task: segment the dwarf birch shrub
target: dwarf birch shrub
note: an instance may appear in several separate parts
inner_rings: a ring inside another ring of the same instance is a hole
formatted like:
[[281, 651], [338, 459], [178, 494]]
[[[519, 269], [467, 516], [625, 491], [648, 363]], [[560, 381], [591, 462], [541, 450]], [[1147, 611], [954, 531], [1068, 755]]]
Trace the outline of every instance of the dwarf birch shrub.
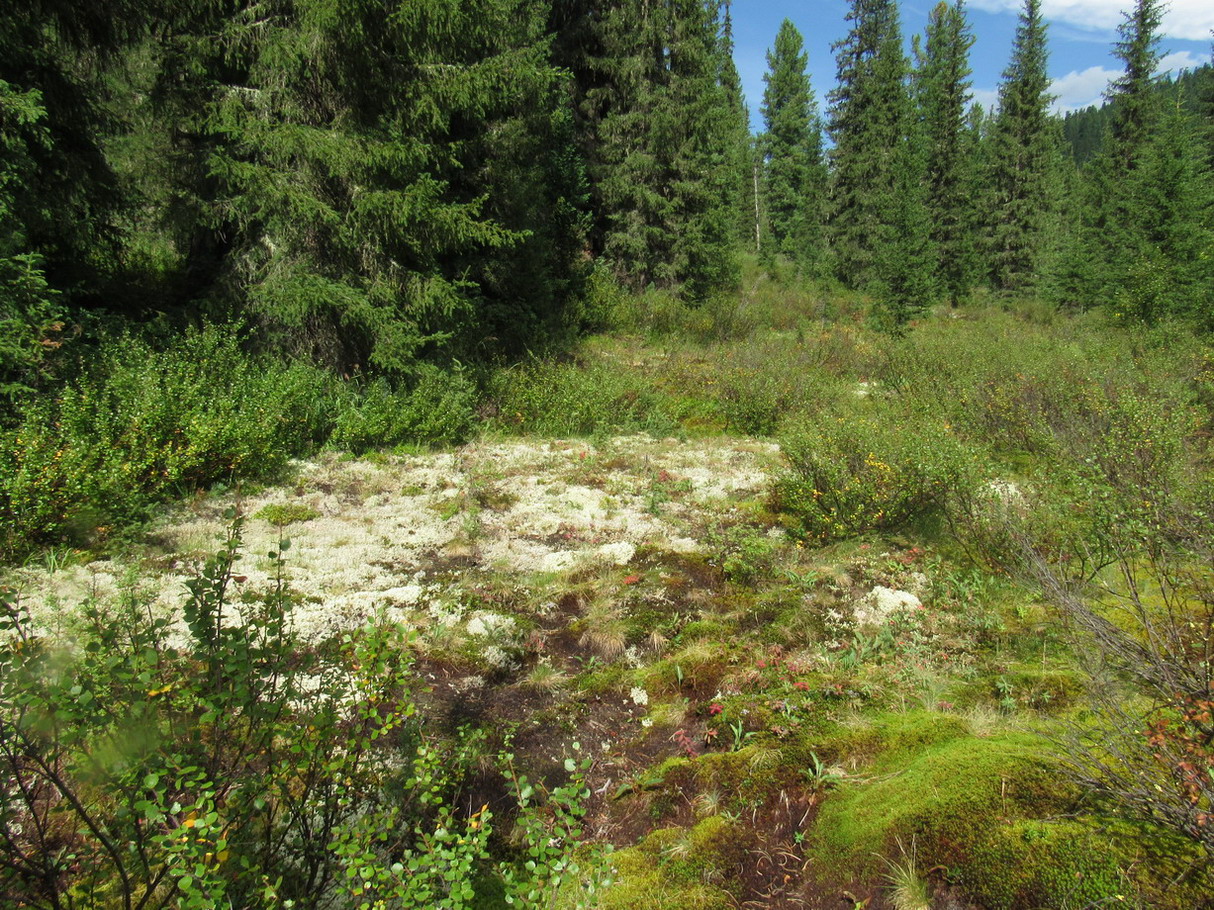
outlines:
[[651, 390], [644, 378], [632, 372], [605, 364], [580, 365], [538, 362], [500, 371], [491, 380], [490, 395], [497, 411], [496, 421], [507, 430], [543, 436], [580, 436], [609, 431], [630, 432], [649, 430], [668, 431], [675, 426], [675, 420], [662, 396]]
[[429, 445], [454, 445], [466, 441], [473, 431], [477, 398], [476, 388], [461, 370], [445, 371], [432, 367], [419, 369], [415, 382], [399, 390], [381, 379], [348, 391], [336, 416], [330, 444], [360, 454], [374, 448], [406, 444]]
[[[530, 788], [518, 794], [523, 850], [546, 857], [543, 868], [490, 860], [491, 813], [487, 807], [465, 813], [457, 800], [464, 772], [479, 760], [475, 751], [430, 735], [418, 710], [409, 636], [396, 625], [375, 625], [305, 649], [295, 638], [290, 617], [297, 597], [284, 582], [285, 539], [268, 556], [277, 570], [268, 590], [245, 591], [233, 568], [241, 554], [241, 523], [236, 518], [223, 542], [189, 587], [183, 613], [187, 634], [135, 603], [108, 612], [83, 604], [86, 632], [77, 642], [55, 642], [41, 635], [11, 596], [0, 596], [0, 905], [40, 910], [311, 907], [338, 910], [371, 907], [460, 909], [474, 905], [477, 880], [493, 879], [523, 906], [559, 878], [569, 824], [587, 795], [580, 775], [541, 806]], [[507, 758], [501, 772], [520, 779]]]
[[129, 336], [104, 344], [87, 370], [56, 395], [29, 406], [17, 427], [0, 439], [0, 541], [10, 555], [36, 544], [74, 537], [83, 542], [112, 525], [139, 519], [152, 501], [224, 480], [270, 474], [284, 466], [290, 455], [321, 442], [329, 431], [330, 379], [309, 365], [258, 361], [241, 350], [238, 339], [228, 330], [211, 327], [191, 334], [161, 352]]
[[789, 467], [775, 484], [776, 505], [796, 516], [806, 537], [818, 544], [874, 530], [895, 528], [945, 505], [950, 496], [973, 485], [976, 471], [970, 451], [944, 424], [905, 415], [852, 414], [797, 424], [781, 437], [781, 446]]
[[756, 339], [741, 344], [711, 348], [704, 353], [710, 367], [709, 391], [716, 398], [729, 430], [749, 435], [775, 435], [784, 423], [800, 415], [817, 414], [834, 406], [854, 389], [854, 381], [840, 380], [823, 362], [832, 355], [815, 339], [788, 337]]

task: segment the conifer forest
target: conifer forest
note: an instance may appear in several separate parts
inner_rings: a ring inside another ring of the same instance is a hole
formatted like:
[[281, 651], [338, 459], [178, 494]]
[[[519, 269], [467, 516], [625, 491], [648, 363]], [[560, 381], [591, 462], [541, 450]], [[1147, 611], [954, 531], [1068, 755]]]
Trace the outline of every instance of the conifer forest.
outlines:
[[813, 910], [1214, 910], [1214, 62], [1162, 75], [1164, 0], [1127, 0], [1113, 53], [1121, 70], [1098, 106], [1056, 111], [1043, 0], [1024, 0], [993, 105], [976, 103], [966, 0], [935, 2], [922, 34], [907, 34], [896, 0], [849, 0], [842, 22], [804, 3], [801, 25], [833, 36], [832, 83], [812, 84], [804, 34], [788, 18], [770, 38], [761, 97], [744, 97], [730, 0], [32, 0], [0, 6], [0, 910], [808, 909]]

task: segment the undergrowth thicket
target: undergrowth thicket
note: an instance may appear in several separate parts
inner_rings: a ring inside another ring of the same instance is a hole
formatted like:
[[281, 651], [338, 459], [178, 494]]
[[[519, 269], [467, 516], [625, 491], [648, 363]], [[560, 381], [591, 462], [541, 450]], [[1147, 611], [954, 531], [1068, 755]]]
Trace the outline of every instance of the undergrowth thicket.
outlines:
[[[398, 907], [466, 908], [487, 890], [514, 906], [537, 907], [577, 869], [561, 845], [579, 835], [586, 765], [568, 759], [569, 780], [548, 793], [513, 766], [513, 755], [488, 751], [478, 736], [438, 737], [417, 709], [423, 689], [413, 668], [407, 630], [382, 622], [309, 649], [296, 638], [290, 617], [297, 596], [285, 582], [286, 538], [267, 556], [276, 566], [275, 582], [268, 590], [248, 591], [232, 569], [241, 552], [241, 519], [234, 514], [225, 541], [188, 586], [183, 631], [133, 598], [116, 614], [84, 604], [85, 632], [72, 644], [39, 637], [17, 600], [0, 599], [0, 868], [0, 905], [31, 908]], [[465, 777], [492, 769], [516, 803], [515, 839], [508, 849], [488, 850], [496, 822], [487, 806], [465, 812], [456, 804]]]

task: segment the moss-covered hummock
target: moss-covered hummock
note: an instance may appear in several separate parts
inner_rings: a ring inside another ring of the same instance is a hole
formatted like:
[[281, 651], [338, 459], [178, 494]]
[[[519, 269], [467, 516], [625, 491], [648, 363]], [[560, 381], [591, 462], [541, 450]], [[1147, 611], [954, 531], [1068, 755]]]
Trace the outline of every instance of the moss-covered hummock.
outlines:
[[945, 878], [958, 883], [988, 910], [1030, 910], [1041, 907], [1090, 906], [1092, 901], [1111, 900], [1127, 891], [1115, 854], [1094, 844], [1095, 835], [1074, 823], [1041, 821], [1068, 811], [1077, 796], [1041, 753], [1040, 743], [1026, 734], [1007, 734], [981, 739], [968, 735], [959, 719], [922, 713], [882, 718], [856, 738], [878, 752], [872, 766], [843, 784], [836, 795], [826, 801], [820, 815], [815, 853], [826, 866], [878, 872], [881, 857], [893, 854], [897, 843], [913, 843], [921, 868], [937, 868]]
[[745, 855], [742, 838], [735, 824], [719, 816], [711, 816], [689, 830], [670, 828], [655, 830], [637, 846], [620, 852], [613, 857], [618, 878], [617, 883], [605, 893], [602, 907], [606, 910], [715, 910], [736, 907], [738, 897], [731, 891], [738, 879], [736, 872]]

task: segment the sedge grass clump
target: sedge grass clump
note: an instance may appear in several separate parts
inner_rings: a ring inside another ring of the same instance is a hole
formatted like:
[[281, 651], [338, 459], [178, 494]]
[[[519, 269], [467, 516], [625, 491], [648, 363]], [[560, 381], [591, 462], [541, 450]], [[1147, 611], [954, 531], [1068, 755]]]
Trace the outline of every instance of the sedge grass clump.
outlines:
[[887, 870], [884, 876], [889, 886], [889, 898], [895, 910], [931, 910], [931, 897], [929, 883], [918, 873], [915, 843], [912, 838], [909, 854], [899, 839], [898, 845], [901, 856], [897, 859], [886, 859]]
[[539, 660], [526, 674], [521, 683], [526, 688], [539, 693], [557, 694], [564, 690], [570, 683], [569, 677], [559, 669], [546, 660]]

